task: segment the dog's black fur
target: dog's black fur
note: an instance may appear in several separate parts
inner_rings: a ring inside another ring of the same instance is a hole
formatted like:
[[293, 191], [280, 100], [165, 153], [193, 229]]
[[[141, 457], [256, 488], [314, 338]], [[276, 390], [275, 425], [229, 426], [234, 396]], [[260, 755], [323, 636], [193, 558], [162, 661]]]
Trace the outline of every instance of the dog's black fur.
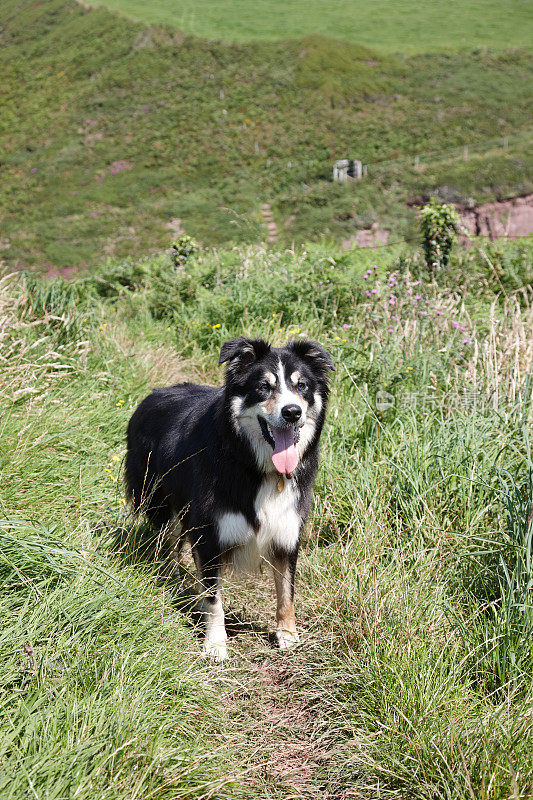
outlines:
[[[228, 362], [225, 385], [221, 388], [185, 383], [155, 390], [142, 401], [130, 420], [127, 435], [126, 477], [127, 492], [136, 512], [142, 511], [157, 529], [169, 528], [178, 517], [183, 535], [189, 539], [202, 582], [209, 598], [214, 598], [220, 583], [220, 571], [226, 554], [248, 544], [252, 538], [261, 539], [260, 556], [289, 566], [292, 601], [299, 536], [310, 508], [312, 485], [318, 462], [318, 447], [325, 416], [328, 393], [328, 372], [334, 368], [331, 357], [319, 344], [307, 341], [296, 341], [276, 350], [263, 341], [242, 338], [223, 344], [219, 362]], [[272, 461], [275, 434], [287, 436], [300, 455], [292, 475], [280, 476]], [[275, 523], [274, 502], [286, 511], [289, 528], [297, 518], [297, 531], [285, 538], [282, 519]], [[290, 502], [277, 498], [276, 492], [290, 492]], [[285, 416], [298, 414], [298, 405], [302, 416], [287, 423]]]

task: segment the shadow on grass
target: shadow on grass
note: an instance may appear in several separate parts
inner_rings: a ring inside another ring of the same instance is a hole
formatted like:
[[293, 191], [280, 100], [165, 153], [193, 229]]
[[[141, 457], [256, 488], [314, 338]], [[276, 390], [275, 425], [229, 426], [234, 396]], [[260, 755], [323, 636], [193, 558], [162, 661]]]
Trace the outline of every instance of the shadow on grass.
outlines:
[[[149, 523], [134, 519], [130, 513], [112, 523], [101, 523], [97, 533], [122, 564], [138, 568], [153, 580], [156, 586], [168, 592], [171, 598], [171, 605], [180, 614], [187, 625], [193, 627], [198, 638], [203, 638], [205, 628], [203, 612], [198, 608], [201, 591], [189, 546], [186, 540], [175, 535], [155, 530]], [[243, 634], [252, 634], [258, 637], [271, 647], [277, 647], [276, 635], [264, 625], [250, 619], [242, 612], [228, 611], [225, 615], [225, 625], [229, 640]]]

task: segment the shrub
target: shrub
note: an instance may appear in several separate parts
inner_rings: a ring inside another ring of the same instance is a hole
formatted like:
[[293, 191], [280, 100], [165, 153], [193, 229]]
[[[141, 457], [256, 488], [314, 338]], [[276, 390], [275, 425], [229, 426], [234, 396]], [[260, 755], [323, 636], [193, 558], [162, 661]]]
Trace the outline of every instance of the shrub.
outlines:
[[421, 209], [420, 220], [420, 229], [422, 237], [422, 246], [424, 251], [429, 272], [433, 276], [436, 268], [443, 268], [447, 266], [456, 235], [460, 228], [460, 218], [453, 205], [440, 203], [433, 197], [428, 204]]
[[172, 252], [171, 257], [173, 262], [176, 267], [184, 264], [192, 254], [198, 251], [199, 247], [195, 239], [185, 234], [175, 239], [172, 244]]

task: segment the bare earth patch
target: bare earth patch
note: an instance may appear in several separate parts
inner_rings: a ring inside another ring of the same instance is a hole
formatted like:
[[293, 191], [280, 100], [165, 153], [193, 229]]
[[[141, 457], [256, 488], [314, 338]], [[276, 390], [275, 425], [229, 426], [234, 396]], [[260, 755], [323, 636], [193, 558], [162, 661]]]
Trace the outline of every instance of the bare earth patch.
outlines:
[[533, 193], [529, 195], [508, 200], [489, 203], [472, 208], [458, 207], [463, 224], [470, 234], [488, 237], [492, 239], [503, 237], [515, 238], [528, 235], [533, 233]]
[[305, 678], [308, 668], [305, 644], [312, 647], [305, 630], [305, 582], [300, 585], [302, 633], [304, 645], [290, 652], [280, 653], [274, 642], [274, 594], [269, 571], [265, 566], [260, 575], [248, 577], [228, 577], [225, 583], [226, 623], [230, 639], [228, 645], [230, 658], [220, 669], [221, 699], [229, 713], [236, 737], [242, 741], [243, 766], [247, 773], [255, 796], [264, 800], [285, 799], [320, 800], [332, 797], [327, 788], [327, 764], [333, 753], [331, 733], [318, 706], [325, 701], [317, 687]]
[[350, 249], [355, 245], [362, 248], [370, 248], [386, 244], [388, 243], [389, 231], [380, 227], [378, 222], [374, 222], [370, 229], [364, 229], [360, 230], [354, 235], [343, 241], [342, 246], [345, 249]]

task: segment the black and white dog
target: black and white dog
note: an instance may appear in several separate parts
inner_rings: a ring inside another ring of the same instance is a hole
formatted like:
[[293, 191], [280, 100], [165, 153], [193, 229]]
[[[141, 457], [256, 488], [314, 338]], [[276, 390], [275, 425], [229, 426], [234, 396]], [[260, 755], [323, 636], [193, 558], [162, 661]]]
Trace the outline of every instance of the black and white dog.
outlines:
[[313, 482], [318, 463], [318, 447], [326, 410], [329, 371], [334, 369], [331, 357], [319, 344], [309, 341], [293, 341], [278, 349], [261, 340], [241, 338], [226, 342], [221, 349], [219, 363], [227, 362], [225, 386], [219, 388], [188, 383], [154, 390], [137, 408], [129, 423], [127, 437], [126, 476], [127, 491], [135, 511], [142, 511], [157, 528], [171, 530], [174, 521], [179, 519], [182, 535], [188, 537], [204, 592], [203, 608], [206, 621], [204, 653], [219, 662], [226, 657], [226, 635], [221, 594], [221, 570], [224, 564], [264, 560], [272, 565], [277, 595], [277, 636], [280, 648], [287, 648], [298, 642], [294, 612], [294, 580], [300, 534], [310, 508]]

